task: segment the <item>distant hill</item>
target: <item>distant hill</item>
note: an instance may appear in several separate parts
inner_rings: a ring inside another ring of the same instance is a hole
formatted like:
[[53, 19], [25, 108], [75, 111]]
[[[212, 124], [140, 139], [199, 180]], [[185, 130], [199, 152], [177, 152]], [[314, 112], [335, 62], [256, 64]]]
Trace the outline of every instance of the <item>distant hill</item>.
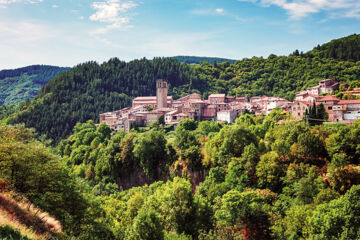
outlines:
[[41, 87], [45, 84], [52, 78], [56, 76], [60, 73], [68, 70], [71, 68], [66, 68], [53, 66], [41, 65], [35, 65], [11, 70], [4, 70], [0, 71], [0, 105], [7, 105], [14, 104], [27, 99], [33, 99], [38, 93]]
[[[74, 67], [69, 71], [63, 73], [50, 80], [48, 84], [44, 85], [36, 98], [27, 109], [18, 114], [12, 122], [22, 122], [29, 126], [33, 126], [42, 134], [47, 134], [48, 137], [57, 141], [69, 135], [77, 122], [82, 122], [92, 119], [98, 122], [99, 114], [103, 112], [112, 111], [129, 106], [133, 97], [140, 96], [153, 96], [156, 94], [155, 83], [157, 78], [164, 78], [168, 80], [171, 88], [187, 84], [192, 74], [190, 66], [186, 64], [181, 64], [177, 60], [169, 58], [156, 58], [151, 61], [145, 59], [135, 60], [128, 62], [121, 61], [117, 58], [113, 58], [106, 62], [99, 64], [95, 62], [87, 62]], [[176, 98], [180, 96], [170, 90], [169, 93]]]
[[176, 56], [172, 58], [174, 58], [178, 60], [180, 62], [190, 64], [199, 64], [202, 62], [207, 62], [211, 64], [213, 64], [216, 62], [218, 63], [229, 62], [233, 64], [237, 61], [235, 60], [223, 58], [211, 57], [206, 57], [188, 56]]
[[152, 60], [142, 59], [125, 62], [115, 58], [101, 64], [90, 62], [80, 64], [69, 71], [60, 74], [44, 85], [34, 101], [14, 112], [9, 110], [0, 116], [9, 116], [4, 121], [9, 124], [24, 123], [28, 127], [33, 127], [41, 134], [45, 134], [56, 142], [70, 135], [76, 123], [90, 120], [99, 121], [99, 113], [117, 110], [131, 105], [131, 100], [137, 96], [152, 96], [156, 95], [155, 86], [156, 78], [166, 78], [169, 82], [169, 94], [176, 99], [192, 92], [201, 93], [205, 98], [212, 93], [225, 93], [232, 96], [256, 96], [263, 95], [284, 97], [289, 100], [293, 99], [296, 92], [317, 84], [319, 80], [327, 78], [335, 78], [341, 83], [347, 83], [354, 87], [358, 87], [360, 76], [360, 67], [356, 62], [329, 58], [322, 58], [308, 54], [281, 56], [271, 55], [267, 58], [259, 57], [246, 58], [238, 61], [234, 64], [227, 62], [219, 63], [215, 65], [207, 64], [191, 64], [181, 63], [175, 58], [156, 58]]
[[349, 36], [333, 40], [327, 43], [318, 46], [308, 53], [313, 55], [318, 56], [321, 58], [331, 58], [350, 61], [360, 61], [360, 34], [354, 34]]

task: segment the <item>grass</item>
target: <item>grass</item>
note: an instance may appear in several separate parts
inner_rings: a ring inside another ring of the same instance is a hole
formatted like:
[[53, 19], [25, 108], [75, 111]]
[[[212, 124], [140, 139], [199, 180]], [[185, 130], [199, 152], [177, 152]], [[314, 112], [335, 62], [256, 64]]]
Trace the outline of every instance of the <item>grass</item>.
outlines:
[[[29, 202], [25, 200], [15, 201], [14, 198], [10, 192], [0, 192], [0, 239], [25, 239], [47, 239], [51, 236], [62, 233], [62, 227], [60, 223], [55, 218], [51, 216], [47, 213], [42, 211], [34, 206]], [[7, 236], [3, 236], [6, 232]]]

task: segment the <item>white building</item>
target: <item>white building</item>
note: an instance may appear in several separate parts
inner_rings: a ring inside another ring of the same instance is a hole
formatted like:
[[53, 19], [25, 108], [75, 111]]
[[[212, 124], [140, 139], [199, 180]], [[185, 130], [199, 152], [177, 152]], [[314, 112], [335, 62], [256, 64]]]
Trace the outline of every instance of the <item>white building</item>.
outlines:
[[225, 110], [217, 112], [217, 121], [225, 122], [230, 123], [234, 122], [236, 118], [236, 111], [232, 110]]
[[360, 119], [360, 99], [355, 99], [357, 100], [343, 100], [339, 101], [336, 105], [334, 105], [332, 109], [334, 113], [334, 122], [352, 122], [358, 119]]

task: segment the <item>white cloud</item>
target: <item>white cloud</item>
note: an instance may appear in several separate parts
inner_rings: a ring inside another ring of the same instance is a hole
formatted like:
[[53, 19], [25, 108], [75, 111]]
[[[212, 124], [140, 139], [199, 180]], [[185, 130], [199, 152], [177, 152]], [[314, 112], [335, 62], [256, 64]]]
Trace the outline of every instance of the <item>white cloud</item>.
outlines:
[[247, 1], [248, 2], [257, 3], [264, 7], [268, 7], [274, 5], [284, 9], [290, 17], [290, 19], [300, 19], [314, 13], [317, 13], [323, 11], [328, 12], [332, 16], [341, 17], [356, 18], [360, 18], [360, 4], [359, 0], [237, 0], [243, 2]]
[[129, 15], [127, 14], [129, 10], [134, 8], [139, 5], [131, 1], [126, 1], [126, 2], [118, 0], [107, 0], [104, 2], [94, 2], [91, 6], [96, 12], [89, 17], [90, 20], [109, 24], [102, 28], [97, 29], [91, 32], [91, 34], [104, 34], [113, 29], [125, 29], [133, 26], [129, 25], [130, 19]]
[[219, 14], [224, 14], [225, 12], [225, 10], [221, 8], [218, 8], [214, 11]]
[[32, 4], [35, 4], [43, 2], [43, 0], [0, 0], [0, 8], [6, 8], [7, 6], [7, 5], [15, 3], [24, 2]]
[[215, 9], [195, 9], [191, 11], [191, 14], [196, 15], [203, 16], [220, 15], [225, 15], [225, 10], [222, 8], [219, 8]]
[[59, 6], [54, 4], [53, 6], [52, 4], [52, 8], [58, 8]]
[[0, 21], [0, 30], [1, 42], [5, 44], [9, 43], [14, 44], [21, 44], [28, 43], [26, 44], [36, 43], [42, 40], [46, 40], [55, 37], [57, 34], [53, 29], [47, 26], [40, 23], [28, 21]]

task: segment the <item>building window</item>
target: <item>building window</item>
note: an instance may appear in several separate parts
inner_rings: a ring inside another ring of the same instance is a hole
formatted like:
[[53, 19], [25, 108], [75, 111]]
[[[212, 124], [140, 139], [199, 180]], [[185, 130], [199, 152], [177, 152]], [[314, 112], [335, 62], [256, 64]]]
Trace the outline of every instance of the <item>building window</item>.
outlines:
[[332, 110], [332, 106], [330, 106], [329, 105], [328, 110]]

